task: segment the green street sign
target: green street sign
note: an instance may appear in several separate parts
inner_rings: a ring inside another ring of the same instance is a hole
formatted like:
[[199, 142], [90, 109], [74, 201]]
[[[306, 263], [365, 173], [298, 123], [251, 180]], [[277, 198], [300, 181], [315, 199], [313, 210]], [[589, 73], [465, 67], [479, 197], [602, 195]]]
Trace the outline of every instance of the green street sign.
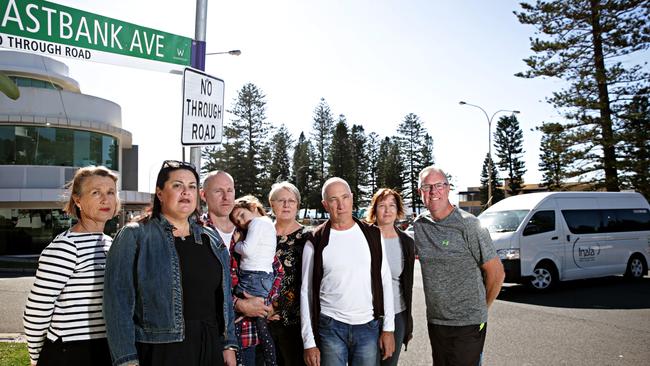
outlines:
[[[130, 60], [155, 61], [175, 65], [170, 68], [182, 69], [190, 64], [192, 39], [114, 19], [50, 2], [38, 0], [0, 0], [0, 47], [30, 52], [110, 63], [127, 64]], [[127, 60], [116, 60], [116, 56], [129, 56]]]

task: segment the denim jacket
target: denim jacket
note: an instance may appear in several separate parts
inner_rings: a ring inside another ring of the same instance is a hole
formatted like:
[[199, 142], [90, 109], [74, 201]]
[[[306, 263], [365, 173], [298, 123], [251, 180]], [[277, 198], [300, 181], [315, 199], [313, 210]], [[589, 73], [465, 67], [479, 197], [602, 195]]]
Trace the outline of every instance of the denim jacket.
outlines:
[[[160, 218], [151, 218], [145, 223], [131, 223], [124, 227], [117, 235], [108, 254], [105, 273], [104, 296], [104, 314], [106, 321], [106, 331], [114, 366], [139, 362], [135, 342], [154, 343], [166, 343], [183, 341], [184, 337], [183, 300], [179, 259], [175, 249], [172, 231], [173, 226], [160, 214]], [[223, 267], [222, 284], [224, 295], [223, 322], [225, 331], [223, 335], [225, 347], [237, 347], [234, 326], [234, 313], [231, 292], [231, 282], [228, 250], [217, 233], [200, 225], [191, 216], [190, 221], [190, 229], [196, 243], [201, 243], [201, 233], [207, 234], [213, 251]]]

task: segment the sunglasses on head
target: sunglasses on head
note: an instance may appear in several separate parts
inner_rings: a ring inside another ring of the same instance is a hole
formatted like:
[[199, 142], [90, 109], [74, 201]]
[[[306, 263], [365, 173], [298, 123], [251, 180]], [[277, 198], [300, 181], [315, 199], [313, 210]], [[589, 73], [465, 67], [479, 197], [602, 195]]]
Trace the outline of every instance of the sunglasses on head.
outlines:
[[165, 160], [162, 165], [161, 169], [169, 168], [173, 169], [184, 168], [190, 168], [195, 171], [195, 167], [192, 163], [174, 160]]

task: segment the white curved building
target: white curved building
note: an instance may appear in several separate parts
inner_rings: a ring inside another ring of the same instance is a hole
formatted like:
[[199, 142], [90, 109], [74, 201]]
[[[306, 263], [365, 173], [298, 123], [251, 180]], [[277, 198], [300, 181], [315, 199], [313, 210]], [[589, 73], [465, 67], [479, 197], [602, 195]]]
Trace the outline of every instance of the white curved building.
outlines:
[[20, 96], [15, 102], [0, 92], [0, 255], [11, 254], [38, 254], [52, 238], [71, 224], [71, 220], [61, 211], [65, 185], [73, 176], [78, 167], [90, 165], [103, 165], [117, 172], [120, 176], [118, 183], [123, 203], [122, 222], [124, 217], [124, 210], [139, 210], [151, 201], [150, 193], [137, 192], [137, 146], [132, 146], [132, 134], [121, 127], [121, 107], [111, 101], [81, 93], [79, 83], [68, 75], [68, 68], [64, 63], [39, 55], [10, 51], [0, 51], [0, 71], [15, 81], [20, 91]]

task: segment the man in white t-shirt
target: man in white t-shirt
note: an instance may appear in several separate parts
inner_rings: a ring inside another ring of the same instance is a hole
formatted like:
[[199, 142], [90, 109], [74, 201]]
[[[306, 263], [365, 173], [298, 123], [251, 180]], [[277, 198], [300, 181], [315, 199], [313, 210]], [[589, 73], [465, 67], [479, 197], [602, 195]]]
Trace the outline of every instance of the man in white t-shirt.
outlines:
[[[229, 216], [234, 207], [235, 195], [234, 181], [231, 175], [224, 171], [212, 171], [205, 179], [200, 193], [202, 198], [208, 206], [208, 213], [204, 217], [205, 224], [216, 230], [221, 237], [226, 247], [230, 247], [232, 238], [235, 231], [235, 226], [231, 221]], [[253, 297], [247, 294], [248, 298], [234, 298], [235, 304], [235, 310], [238, 314], [250, 318], [265, 317], [272, 312], [272, 307], [265, 304], [264, 299], [260, 297]], [[250, 322], [246, 318], [238, 324], [243, 327], [241, 338], [246, 338], [248, 343], [241, 342], [243, 349], [239, 350], [238, 357], [245, 360], [246, 364], [255, 363], [255, 347], [258, 343], [255, 327], [250, 326]]]
[[391, 356], [394, 350], [394, 314], [391, 273], [386, 259], [379, 229], [358, 220], [352, 216], [352, 195], [349, 185], [342, 178], [332, 178], [326, 181], [322, 189], [323, 205], [330, 216], [329, 220], [315, 230], [313, 238], [306, 243], [303, 254], [301, 298], [301, 322], [305, 361], [308, 366], [343, 366], [347, 364], [358, 366], [376, 366], [380, 357], [385, 359]]

